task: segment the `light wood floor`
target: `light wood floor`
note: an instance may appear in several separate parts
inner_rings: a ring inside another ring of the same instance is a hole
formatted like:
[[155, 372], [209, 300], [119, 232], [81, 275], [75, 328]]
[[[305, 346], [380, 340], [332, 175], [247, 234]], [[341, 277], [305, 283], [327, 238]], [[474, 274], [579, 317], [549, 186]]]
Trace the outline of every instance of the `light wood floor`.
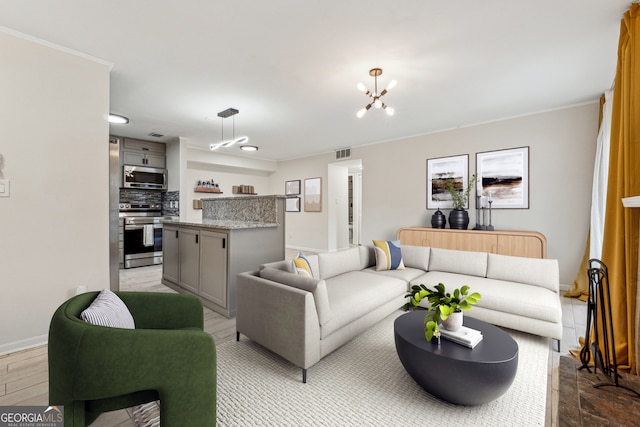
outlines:
[[[48, 405], [47, 345], [34, 348], [0, 356], [0, 406], [15, 405]], [[568, 353], [570, 349], [577, 348], [578, 336], [584, 335], [586, 318], [586, 304], [575, 299], [562, 297], [564, 336], [560, 352], [550, 351], [549, 361], [546, 426], [556, 427], [557, 420], [559, 380], [558, 369], [560, 355]], [[161, 284], [161, 266], [152, 266], [121, 270], [120, 279], [120, 290], [167, 292], [174, 292]], [[235, 319], [228, 319], [206, 308], [204, 308], [205, 331], [211, 334], [218, 345], [235, 338]], [[91, 427], [134, 427], [129, 410], [121, 410], [101, 415]], [[554, 347], [555, 343], [549, 345]]]

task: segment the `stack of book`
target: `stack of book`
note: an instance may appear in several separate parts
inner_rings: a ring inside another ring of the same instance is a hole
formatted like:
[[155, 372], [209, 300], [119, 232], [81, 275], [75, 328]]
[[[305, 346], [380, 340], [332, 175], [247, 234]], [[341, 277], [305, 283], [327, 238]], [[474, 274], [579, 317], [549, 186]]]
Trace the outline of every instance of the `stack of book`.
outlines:
[[454, 332], [445, 329], [441, 326], [439, 329], [442, 337], [458, 344], [463, 345], [470, 348], [474, 348], [483, 338], [481, 331], [462, 326], [458, 330]]

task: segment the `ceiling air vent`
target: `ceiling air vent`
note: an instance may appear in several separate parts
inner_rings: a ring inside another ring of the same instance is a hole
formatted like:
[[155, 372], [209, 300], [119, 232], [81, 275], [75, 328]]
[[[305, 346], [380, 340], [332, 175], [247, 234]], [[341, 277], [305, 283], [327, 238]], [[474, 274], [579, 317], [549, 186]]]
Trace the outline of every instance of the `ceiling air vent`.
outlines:
[[339, 160], [350, 159], [351, 155], [351, 149], [349, 148], [342, 148], [344, 149], [340, 149], [336, 150], [336, 160]]
[[157, 138], [161, 138], [165, 136], [164, 135], [152, 132], [147, 135], [153, 137]]

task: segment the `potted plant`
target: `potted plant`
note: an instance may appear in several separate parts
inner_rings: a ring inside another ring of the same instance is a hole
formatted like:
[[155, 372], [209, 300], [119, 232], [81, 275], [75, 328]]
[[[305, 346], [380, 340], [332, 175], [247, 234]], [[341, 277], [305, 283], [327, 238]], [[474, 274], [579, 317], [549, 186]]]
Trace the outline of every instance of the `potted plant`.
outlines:
[[464, 209], [469, 200], [470, 193], [476, 183], [477, 175], [473, 174], [466, 188], [467, 189], [459, 189], [453, 184], [456, 181], [450, 180], [445, 181], [444, 185], [447, 191], [451, 194], [453, 205], [453, 209], [449, 216], [449, 220], [450, 228], [455, 229], [467, 229], [469, 222], [468, 212]]
[[446, 292], [445, 285], [441, 283], [434, 286], [434, 290], [427, 288], [424, 284], [412, 286], [411, 292], [405, 296], [410, 297], [410, 301], [405, 305], [405, 309], [418, 306], [422, 300], [426, 298], [430, 304], [430, 308], [425, 317], [425, 337], [429, 342], [434, 336], [439, 338], [440, 334], [439, 326], [441, 322], [445, 322], [451, 317], [459, 313], [459, 328], [462, 324], [462, 310], [470, 310], [472, 306], [481, 298], [480, 294], [476, 292], [470, 294], [470, 287], [466, 285], [458, 289], [454, 289], [452, 293]]

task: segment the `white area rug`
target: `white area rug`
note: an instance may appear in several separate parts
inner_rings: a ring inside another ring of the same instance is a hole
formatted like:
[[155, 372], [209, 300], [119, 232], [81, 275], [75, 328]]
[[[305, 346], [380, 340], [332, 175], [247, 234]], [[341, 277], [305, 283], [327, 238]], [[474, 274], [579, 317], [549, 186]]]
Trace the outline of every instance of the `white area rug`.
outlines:
[[301, 370], [246, 338], [221, 345], [218, 351], [218, 369], [217, 408], [218, 424], [222, 426], [274, 425], [309, 426], [406, 426], [427, 425], [450, 426], [494, 426], [499, 425], [544, 426], [545, 418], [549, 343], [547, 339], [519, 332], [508, 331], [519, 344], [519, 362], [517, 375], [512, 386], [501, 398], [488, 404], [475, 407], [458, 406], [441, 401], [424, 391], [405, 371], [395, 351], [393, 324], [394, 318], [404, 313], [399, 311], [388, 317], [355, 339], [326, 357], [308, 370], [307, 384], [301, 383]]
[[545, 426], [545, 417], [549, 341], [544, 338], [509, 330], [519, 346], [519, 363], [517, 375], [511, 388], [498, 400], [476, 407], [457, 406], [440, 400], [425, 392], [406, 372], [396, 354], [393, 333], [393, 320], [404, 312], [399, 311], [380, 322], [360, 336], [334, 352], [309, 369], [307, 385], [301, 382], [301, 370], [243, 336], [240, 342], [232, 341], [218, 346], [217, 426], [409, 426], [428, 425], [449, 426]]

